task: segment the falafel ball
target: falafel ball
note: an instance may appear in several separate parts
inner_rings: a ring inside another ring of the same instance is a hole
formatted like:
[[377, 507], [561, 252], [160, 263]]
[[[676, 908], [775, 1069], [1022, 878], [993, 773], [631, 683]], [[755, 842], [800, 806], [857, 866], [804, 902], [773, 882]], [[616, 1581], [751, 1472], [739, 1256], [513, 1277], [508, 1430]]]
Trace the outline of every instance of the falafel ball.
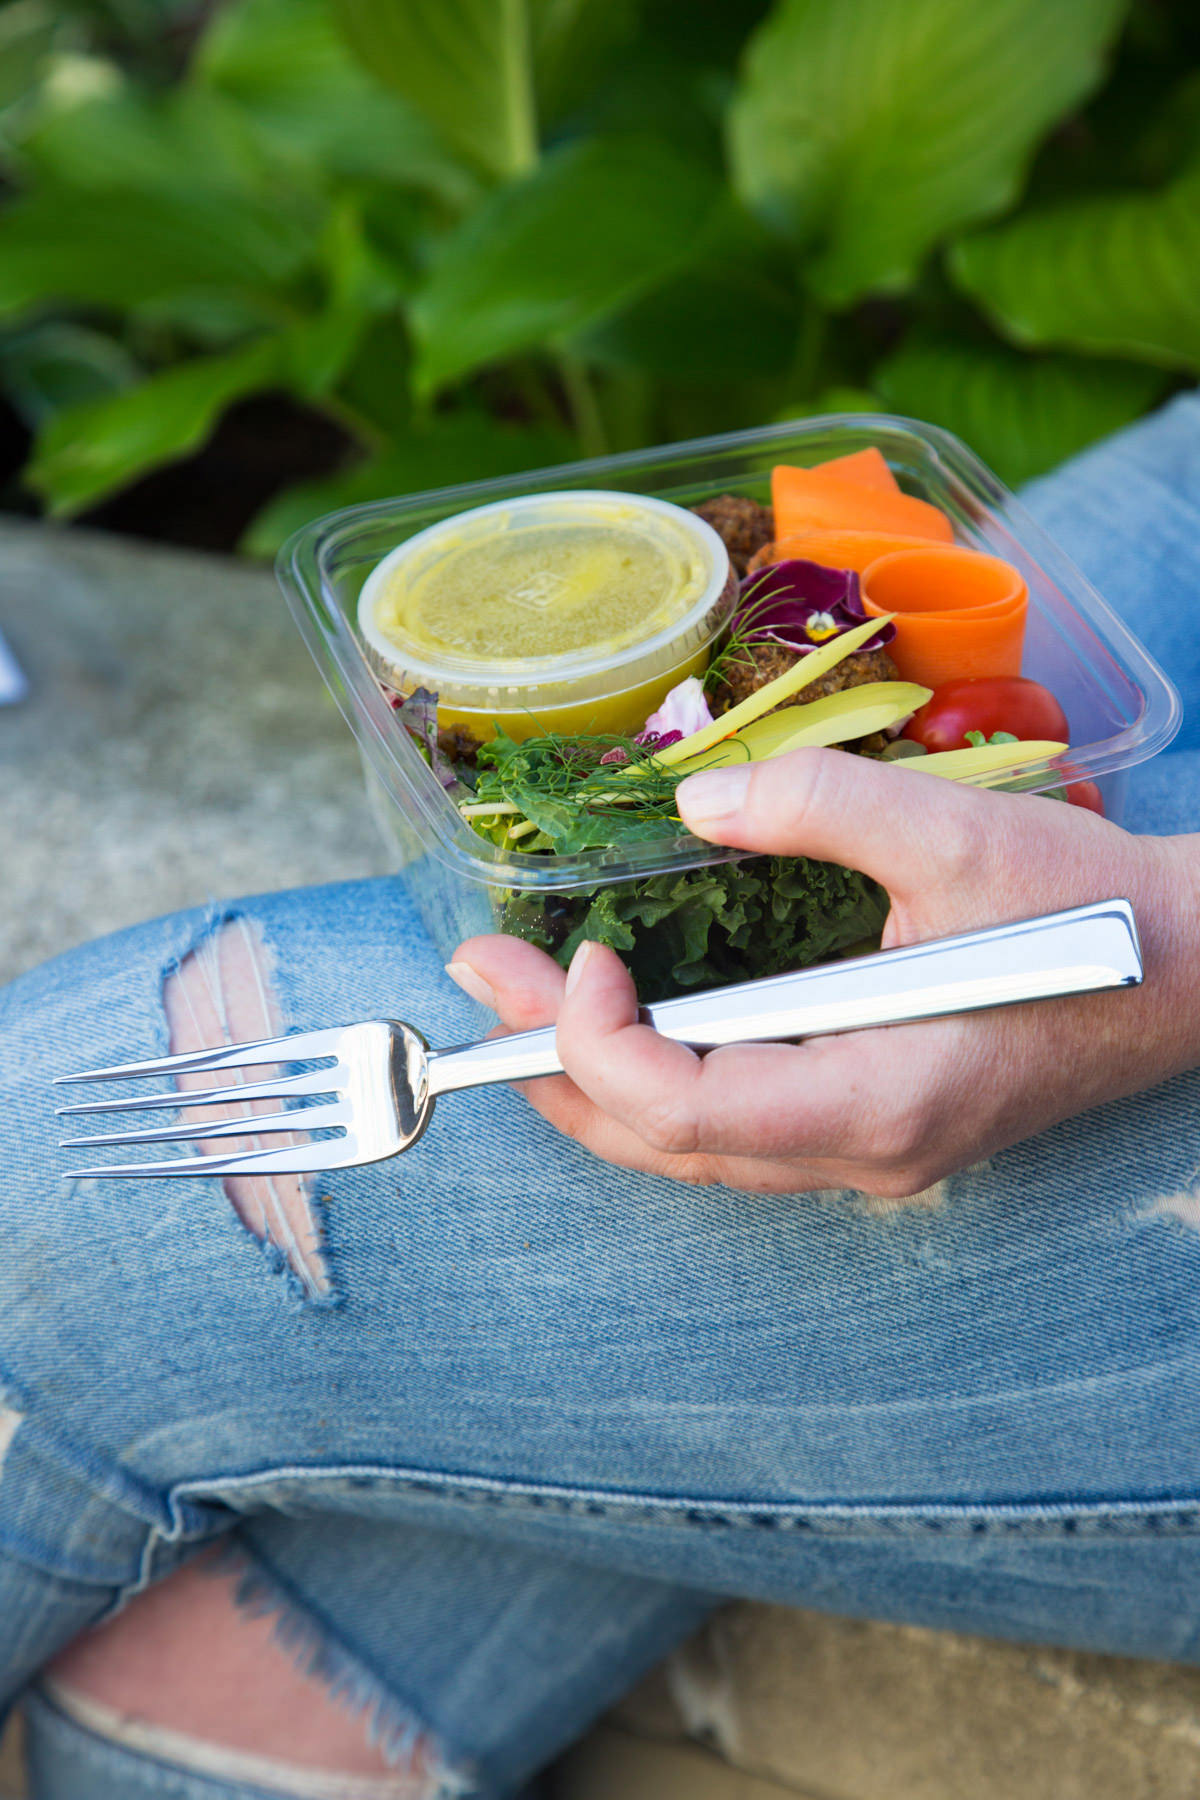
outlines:
[[750, 558], [774, 538], [774, 515], [772, 509], [746, 497], [722, 495], [691, 509], [716, 531], [726, 545], [734, 571], [739, 578], [745, 575]]
[[[718, 716], [790, 669], [807, 653], [794, 651], [776, 643], [765, 642], [748, 646], [743, 657], [730, 665], [712, 699], [713, 712]], [[805, 703], [867, 683], [899, 679], [899, 671], [884, 647], [854, 652], [799, 693], [781, 704]]]

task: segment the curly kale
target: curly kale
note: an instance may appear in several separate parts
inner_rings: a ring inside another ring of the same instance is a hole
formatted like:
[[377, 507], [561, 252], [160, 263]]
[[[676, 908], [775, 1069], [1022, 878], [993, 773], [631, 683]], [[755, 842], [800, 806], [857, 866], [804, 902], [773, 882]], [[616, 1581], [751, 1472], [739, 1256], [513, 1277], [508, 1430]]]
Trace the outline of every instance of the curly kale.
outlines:
[[693, 987], [722, 985], [799, 968], [879, 937], [889, 908], [886, 893], [868, 877], [840, 866], [803, 858], [758, 857], [697, 869], [664, 873], [575, 895], [512, 894], [503, 911], [502, 928], [551, 952], [564, 967], [584, 938], [608, 944], [619, 952], [633, 973], [640, 997], [648, 1003]]
[[[800, 967], [879, 937], [889, 907], [885, 892], [862, 873], [809, 859], [761, 856], [610, 884], [572, 895], [513, 891], [505, 901], [502, 928], [550, 952], [565, 966], [584, 938], [616, 948], [631, 969], [643, 1001], [655, 1001], [698, 986], [718, 986]], [[476, 800], [508, 803], [527, 824], [516, 848], [549, 856], [686, 835], [674, 806], [675, 773], [664, 769], [630, 739], [544, 737], [517, 743], [500, 734], [480, 752]], [[502, 843], [510, 820], [503, 815], [478, 819], [480, 832]]]

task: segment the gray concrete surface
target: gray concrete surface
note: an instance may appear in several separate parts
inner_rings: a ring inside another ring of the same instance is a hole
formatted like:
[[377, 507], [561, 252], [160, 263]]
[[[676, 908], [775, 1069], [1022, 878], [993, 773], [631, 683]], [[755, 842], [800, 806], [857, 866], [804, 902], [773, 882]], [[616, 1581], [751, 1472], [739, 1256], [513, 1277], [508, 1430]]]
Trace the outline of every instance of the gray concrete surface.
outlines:
[[292, 622], [271, 574], [226, 560], [141, 546], [119, 538], [8, 521], [0, 523], [0, 626], [31, 680], [29, 698], [0, 712], [0, 980], [86, 938], [180, 906], [259, 890], [378, 872], [385, 865], [363, 799], [357, 751]]
[[0, 1743], [0, 1800], [18, 1800], [25, 1793], [20, 1721], [16, 1718]]
[[818, 1796], [823, 1800], [1190, 1800], [1200, 1792], [1200, 1669], [994, 1642], [907, 1627], [844, 1620], [776, 1607], [740, 1603], [720, 1613], [660, 1671], [623, 1702], [606, 1726], [565, 1760], [557, 1800], [744, 1800]]

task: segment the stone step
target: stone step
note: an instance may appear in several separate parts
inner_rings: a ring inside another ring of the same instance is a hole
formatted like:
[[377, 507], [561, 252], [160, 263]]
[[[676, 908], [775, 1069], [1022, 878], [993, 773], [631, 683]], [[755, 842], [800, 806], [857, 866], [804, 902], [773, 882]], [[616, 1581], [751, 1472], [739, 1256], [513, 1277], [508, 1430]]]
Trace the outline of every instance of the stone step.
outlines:
[[222, 558], [147, 546], [112, 536], [0, 519], [0, 627], [30, 682], [26, 700], [0, 709], [0, 759], [3, 764], [4, 905], [0, 919], [0, 982], [84, 939], [181, 907], [253, 892], [382, 872], [387, 865], [367, 810], [356, 747], [291, 619], [271, 572]]
[[688, 1745], [651, 1742], [609, 1725], [598, 1728], [586, 1741], [564, 1758], [550, 1787], [555, 1800], [826, 1800], [819, 1796], [729, 1766], [713, 1753]]
[[[657, 1756], [664, 1741], [700, 1738], [710, 1751], [703, 1764], [706, 1800], [759, 1800], [758, 1790], [739, 1785], [749, 1777], [766, 1784], [764, 1793], [818, 1794], [822, 1800], [1154, 1800], [1193, 1800], [1200, 1791], [1200, 1669], [992, 1641], [907, 1627], [841, 1619], [778, 1607], [738, 1603], [719, 1614], [565, 1761], [560, 1800], [640, 1800], [655, 1769], [674, 1767]], [[690, 1765], [680, 1765], [680, 1782], [657, 1790], [662, 1800], [686, 1800]], [[623, 1785], [602, 1785], [619, 1766]]]
[[19, 1715], [15, 1715], [0, 1738], [0, 1800], [22, 1800], [26, 1792], [22, 1759], [20, 1723]]

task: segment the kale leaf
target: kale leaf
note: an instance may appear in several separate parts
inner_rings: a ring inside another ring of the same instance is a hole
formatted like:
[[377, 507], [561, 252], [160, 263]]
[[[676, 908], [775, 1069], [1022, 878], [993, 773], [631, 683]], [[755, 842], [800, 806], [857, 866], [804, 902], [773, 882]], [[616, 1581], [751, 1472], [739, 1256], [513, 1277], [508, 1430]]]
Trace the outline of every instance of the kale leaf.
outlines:
[[572, 895], [513, 894], [505, 907], [502, 928], [551, 952], [564, 967], [584, 938], [616, 948], [630, 968], [643, 1001], [652, 1002], [698, 986], [718, 986], [802, 967], [843, 950], [878, 939], [889, 907], [885, 890], [857, 871], [804, 858], [758, 857], [697, 869], [665, 873]]
[[[753, 857], [605, 885], [572, 895], [512, 891], [503, 912], [503, 929], [546, 949], [565, 967], [580, 942], [589, 939], [607, 944], [623, 955], [644, 1001], [659, 1000], [693, 987], [722, 985], [794, 969], [878, 938], [888, 911], [887, 894], [870, 879], [850, 869], [805, 858]], [[595, 847], [616, 848], [685, 834], [674, 807], [675, 773], [662, 770], [628, 739], [542, 737], [518, 743], [501, 733], [480, 751], [477, 799], [513, 803], [538, 830], [521, 838], [520, 850], [564, 855]], [[479, 823], [497, 842], [503, 838], [508, 820]], [[600, 763], [601, 756], [615, 749], [624, 752], [620, 765]], [[623, 795], [620, 805], [611, 801], [615, 784]]]

